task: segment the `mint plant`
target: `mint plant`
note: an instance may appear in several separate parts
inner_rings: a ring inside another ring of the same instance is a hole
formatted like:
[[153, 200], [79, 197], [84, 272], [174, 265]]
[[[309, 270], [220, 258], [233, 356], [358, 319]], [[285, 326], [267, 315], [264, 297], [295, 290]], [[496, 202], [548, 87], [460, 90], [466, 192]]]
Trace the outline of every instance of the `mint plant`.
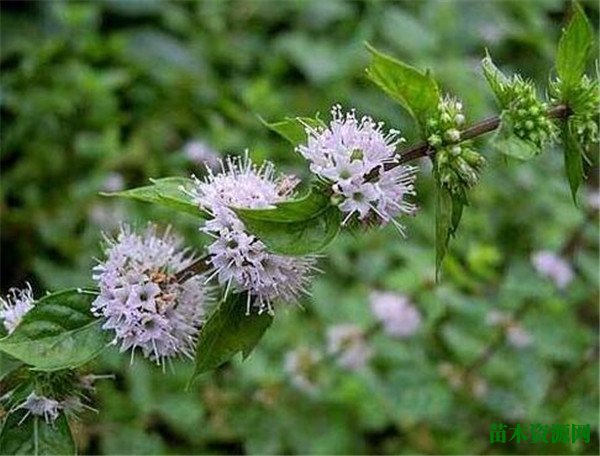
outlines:
[[[408, 238], [402, 219], [418, 212], [414, 202], [417, 167], [408, 163], [424, 157], [431, 160], [436, 189], [436, 269], [438, 277], [452, 236], [456, 234], [472, 188], [482, 182], [486, 160], [472, 140], [492, 131], [495, 150], [522, 161], [539, 156], [551, 143], [562, 142], [566, 173], [575, 203], [583, 174], [585, 155], [598, 140], [599, 82], [585, 73], [595, 37], [581, 7], [575, 4], [573, 15], [561, 37], [546, 99], [533, 82], [518, 75], [505, 76], [487, 55], [482, 63], [483, 73], [501, 108], [499, 115], [468, 126], [465, 105], [453, 95], [443, 93], [431, 71], [423, 71], [367, 46], [372, 58], [366, 76], [413, 117], [422, 142], [407, 147], [399, 129], [391, 129], [368, 116], [333, 106], [330, 119], [295, 117], [265, 125], [291, 143], [291, 149], [304, 158], [315, 179], [303, 185], [296, 177], [280, 174], [272, 163], [254, 164], [248, 156], [227, 158], [217, 171], [207, 168], [207, 176], [178, 176], [155, 179], [147, 186], [108, 194], [158, 205], [196, 218], [199, 230], [211, 239], [202, 252], [195, 253], [167, 230], [162, 234], [152, 225], [139, 233], [123, 225], [117, 238], [106, 242], [104, 257], [91, 273], [97, 285], [92, 289], [72, 288], [34, 299], [30, 287], [14, 291], [0, 302], [1, 401], [6, 412], [0, 434], [0, 453], [67, 454], [75, 451], [68, 421], [85, 409], [85, 397], [98, 377], [85, 372], [85, 366], [110, 345], [116, 345], [132, 359], [138, 353], [163, 367], [174, 357], [194, 358], [195, 367], [190, 383], [198, 376], [223, 364], [238, 353], [247, 358], [274, 320], [279, 304], [292, 303], [308, 291], [311, 276], [318, 273], [317, 258], [343, 228], [370, 229], [391, 223]], [[384, 293], [373, 295], [373, 311], [378, 322], [373, 332], [382, 331], [390, 337], [405, 337], [417, 331], [422, 319], [406, 298]], [[328, 328], [327, 352], [343, 368], [352, 370], [365, 363], [371, 355], [365, 341], [372, 334], [348, 323]], [[322, 356], [300, 346], [286, 359], [286, 368], [299, 388], [312, 392]], [[527, 345], [527, 337], [514, 316], [495, 314], [488, 319], [515, 346]], [[535, 266], [562, 286], [570, 274], [555, 259], [538, 254]], [[448, 376], [454, 375], [452, 366], [445, 370]]]

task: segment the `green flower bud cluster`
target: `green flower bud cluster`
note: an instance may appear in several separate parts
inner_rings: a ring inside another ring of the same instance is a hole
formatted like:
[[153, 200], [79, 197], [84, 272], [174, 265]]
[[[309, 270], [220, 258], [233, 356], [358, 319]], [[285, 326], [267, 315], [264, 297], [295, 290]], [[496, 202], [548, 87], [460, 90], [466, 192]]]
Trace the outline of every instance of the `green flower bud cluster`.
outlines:
[[[592, 144], [599, 142], [598, 119], [600, 104], [600, 85], [597, 80], [592, 80], [584, 75], [579, 83], [575, 87], [571, 88], [568, 105], [572, 112], [569, 121], [573, 132], [576, 136], [578, 141], [584, 148], [588, 148]], [[557, 80], [552, 86], [553, 91], [558, 101], [561, 101], [563, 97], [560, 91], [561, 83]]]
[[462, 102], [450, 97], [446, 97], [440, 101], [435, 117], [429, 120], [427, 124], [427, 141], [436, 151], [434, 163], [434, 171], [441, 183], [453, 193], [463, 195], [465, 187], [471, 187], [479, 181], [479, 172], [485, 164], [485, 158], [474, 150], [469, 141], [461, 142], [461, 129], [465, 121]]
[[545, 115], [548, 108], [548, 104], [538, 99], [534, 85], [531, 81], [526, 81], [519, 76], [514, 76], [511, 81], [504, 88], [505, 92], [505, 96], [508, 101], [505, 107], [505, 114], [513, 127], [513, 132], [520, 138], [531, 143], [541, 149], [546, 143], [555, 139], [557, 135], [557, 126]]

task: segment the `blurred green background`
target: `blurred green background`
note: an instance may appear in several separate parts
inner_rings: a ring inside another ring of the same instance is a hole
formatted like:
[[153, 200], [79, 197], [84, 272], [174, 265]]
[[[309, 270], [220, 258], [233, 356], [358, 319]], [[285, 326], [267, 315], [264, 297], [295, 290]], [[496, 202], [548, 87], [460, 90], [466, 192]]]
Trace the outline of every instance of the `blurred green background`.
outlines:
[[[96, 373], [116, 373], [116, 380], [101, 382], [93, 404], [100, 413], [86, 413], [75, 426], [80, 453], [158, 454], [225, 453], [413, 454], [516, 453], [598, 454], [598, 213], [584, 203], [597, 186], [597, 167], [589, 168], [580, 209], [572, 204], [558, 147], [525, 164], [507, 162], [482, 141], [481, 150], [490, 159], [446, 261], [442, 285], [434, 286], [433, 188], [429, 165], [423, 161], [417, 182], [419, 215], [405, 221], [408, 235], [404, 240], [392, 228], [342, 235], [329, 247], [320, 266], [326, 273], [316, 278], [302, 309], [280, 306], [273, 326], [247, 362], [233, 361], [184, 390], [192, 365], [181, 361], [167, 374], [139, 357], [131, 367], [128, 357], [109, 350], [89, 368]], [[496, 112], [494, 101], [481, 76], [479, 62], [487, 47], [497, 63], [508, 71], [519, 71], [543, 84], [547, 81], [560, 28], [570, 5], [564, 1], [289, 1], [190, 1], [104, 1], [88, 2], [1, 2], [1, 216], [2, 292], [30, 281], [36, 292], [88, 284], [102, 232], [113, 233], [120, 220], [141, 225], [150, 220], [173, 225], [194, 247], [203, 248], [195, 219], [144, 205], [99, 197], [99, 191], [144, 185], [148, 178], [202, 173], [202, 166], [184, 153], [191, 141], [202, 141], [223, 154], [249, 152], [256, 161], [268, 157], [284, 169], [308, 178], [307, 167], [290, 146], [262, 126], [256, 115], [275, 121], [287, 116], [327, 114], [334, 102], [384, 121], [412, 141], [417, 129], [401, 109], [365, 79], [366, 41], [418, 66], [432, 68], [443, 89], [464, 99], [468, 123]], [[374, 354], [367, 367], [354, 372], [327, 361], [318, 366], [316, 391], [309, 394], [295, 387], [284, 365], [286, 354], [302, 346], [324, 353], [328, 326], [344, 323], [373, 326], [368, 297], [374, 289], [407, 294], [424, 318], [417, 335], [400, 341], [378, 333], [370, 341]], [[591, 444], [489, 444], [490, 423], [591, 424]], [[518, 313], [531, 343], [518, 349], [502, 342], [482, 365], [466, 371], [497, 335], [485, 320], [491, 309]], [[530, 256], [540, 250], [562, 251], [576, 273], [572, 282], [562, 291], [532, 268]], [[598, 3], [584, 4], [597, 30]]]

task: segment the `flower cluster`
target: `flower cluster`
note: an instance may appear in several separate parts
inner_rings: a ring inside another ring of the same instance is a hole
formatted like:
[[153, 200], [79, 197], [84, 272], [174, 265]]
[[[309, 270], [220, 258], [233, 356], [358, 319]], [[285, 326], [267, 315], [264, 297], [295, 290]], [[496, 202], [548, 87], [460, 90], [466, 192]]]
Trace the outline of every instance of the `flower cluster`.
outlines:
[[565, 288], [572, 280], [574, 276], [573, 270], [570, 264], [558, 255], [550, 251], [542, 250], [533, 254], [531, 260], [535, 269], [542, 275], [548, 278], [555, 283], [558, 288]]
[[307, 143], [297, 147], [297, 151], [310, 161], [310, 168], [313, 173], [331, 183], [331, 189], [334, 195], [333, 200], [338, 202], [340, 210], [345, 214], [344, 225], [354, 216], [360, 220], [375, 222], [381, 224], [392, 222], [402, 231], [401, 227], [394, 218], [402, 214], [414, 214], [416, 206], [406, 200], [407, 196], [414, 195], [414, 184], [416, 168], [397, 164], [396, 146], [405, 140], [394, 130], [384, 133], [382, 123], [376, 123], [369, 117], [363, 117], [358, 120], [354, 111], [344, 114], [339, 104], [331, 109], [332, 119], [329, 125], [313, 126], [306, 125]]
[[6, 299], [0, 297], [0, 321], [2, 321], [4, 327], [9, 335], [13, 332], [21, 321], [24, 315], [30, 311], [34, 306], [34, 300], [31, 287], [27, 283], [27, 287], [23, 289], [11, 288]]
[[351, 370], [357, 370], [365, 366], [372, 355], [372, 351], [366, 341], [364, 332], [359, 326], [352, 324], [340, 324], [328, 328], [327, 335], [327, 339], [328, 353], [335, 356], [338, 363], [343, 368]]
[[557, 134], [557, 127], [548, 117], [546, 113], [549, 105], [538, 98], [534, 84], [530, 81], [526, 81], [518, 75], [515, 75], [504, 87], [505, 96], [507, 101], [505, 105], [507, 120], [512, 124], [513, 132], [520, 138], [530, 143], [539, 149], [549, 142], [555, 139]]
[[261, 312], [266, 310], [272, 313], [272, 302], [278, 298], [288, 302], [295, 301], [300, 293], [305, 292], [305, 286], [314, 267], [315, 256], [291, 257], [270, 253], [263, 242], [247, 232], [243, 223], [232, 208], [244, 208], [249, 209], [268, 208], [290, 197], [298, 181], [290, 176], [277, 176], [273, 165], [267, 161], [259, 168], [246, 156], [226, 159], [221, 165], [221, 172], [217, 174], [210, 172], [202, 181], [194, 177], [196, 186], [188, 192], [195, 204], [212, 215], [212, 219], [208, 221], [201, 227], [201, 231], [216, 239], [208, 246], [209, 262], [213, 270], [211, 277], [216, 276], [220, 284], [248, 293], [247, 311], [250, 311], [251, 298], [255, 297], [254, 304]]
[[163, 236], [158, 236], [155, 227], [151, 225], [141, 234], [134, 233], [127, 227], [122, 227], [116, 240], [107, 239], [106, 259], [94, 268], [93, 277], [97, 282], [101, 292], [92, 305], [93, 314], [104, 317], [103, 329], [115, 331], [114, 344], [120, 343], [121, 352], [132, 348], [132, 358], [136, 349], [140, 348], [144, 356], [160, 364], [164, 359], [180, 355], [192, 357], [196, 338], [204, 317], [208, 296], [202, 276], [196, 276], [182, 283], [177, 280], [176, 273], [191, 265], [195, 259], [188, 251], [180, 247], [180, 241], [167, 231]]
[[[587, 148], [591, 145], [599, 142], [598, 123], [598, 116], [600, 104], [600, 85], [598, 80], [593, 80], [584, 75], [578, 84], [572, 88], [569, 97], [569, 108], [573, 111], [569, 118], [569, 124], [578, 141], [583, 147]], [[560, 79], [552, 84], [551, 88], [557, 101], [562, 100], [561, 86]]]
[[60, 402], [52, 398], [39, 395], [33, 390], [22, 403], [15, 408], [15, 410], [22, 409], [26, 410], [26, 413], [22, 419], [23, 422], [29, 415], [40, 416], [48, 423], [55, 421], [58, 417], [63, 406]]
[[388, 292], [372, 292], [370, 298], [371, 310], [386, 332], [389, 336], [402, 338], [411, 336], [418, 330], [421, 324], [421, 316], [417, 309], [412, 305], [408, 297], [399, 294]]
[[305, 347], [300, 347], [287, 353], [284, 362], [284, 369], [290, 377], [292, 385], [304, 392], [310, 394], [315, 393], [317, 389], [318, 366], [322, 359], [321, 353]]
[[441, 99], [435, 116], [427, 122], [428, 143], [436, 150], [434, 165], [434, 171], [437, 175], [441, 183], [453, 193], [461, 193], [465, 187], [471, 187], [479, 181], [479, 173], [485, 164], [485, 158], [472, 148], [470, 142], [466, 141], [461, 143], [461, 136], [460, 129], [463, 125], [465, 120], [462, 102], [450, 97]]
[[[101, 379], [114, 378], [114, 375], [96, 375], [90, 374], [82, 375], [70, 369], [49, 372], [29, 371], [31, 385], [24, 388], [22, 385], [8, 390], [0, 399], [3, 408], [11, 414], [21, 410], [22, 414], [19, 424], [23, 423], [29, 416], [40, 417], [49, 424], [53, 422], [63, 413], [77, 419], [78, 413], [86, 409], [96, 412], [98, 411], [86, 404], [89, 399], [85, 393], [94, 391], [94, 381]], [[22, 378], [22, 373], [18, 373], [15, 378]]]

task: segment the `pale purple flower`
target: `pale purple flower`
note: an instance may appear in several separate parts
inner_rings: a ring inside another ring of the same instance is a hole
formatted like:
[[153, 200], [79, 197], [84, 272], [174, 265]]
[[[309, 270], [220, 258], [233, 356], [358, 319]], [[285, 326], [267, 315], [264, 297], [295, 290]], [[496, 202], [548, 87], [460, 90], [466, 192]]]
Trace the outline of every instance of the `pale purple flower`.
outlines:
[[532, 338], [529, 332], [524, 329], [520, 324], [516, 322], [511, 324], [507, 328], [506, 333], [506, 337], [509, 344], [516, 348], [524, 348], [530, 345], [532, 341]]
[[596, 211], [600, 210], [600, 189], [596, 189], [594, 190], [589, 192], [586, 197], [586, 201], [589, 208]]
[[485, 379], [479, 377], [475, 377], [471, 382], [470, 386], [471, 392], [473, 396], [479, 399], [483, 398], [488, 394], [489, 390], [488, 384]]
[[354, 370], [358, 370], [364, 367], [372, 356], [372, 351], [366, 341], [364, 332], [359, 326], [351, 324], [340, 324], [328, 328], [327, 333], [327, 349], [328, 353], [335, 356], [338, 364], [345, 369]]
[[304, 347], [300, 347], [287, 353], [284, 362], [284, 370], [289, 375], [292, 385], [302, 391], [309, 394], [314, 394], [318, 389], [318, 382], [317, 380], [319, 363], [322, 361], [322, 355], [317, 351]]
[[22, 422], [30, 415], [43, 417], [47, 423], [51, 423], [57, 419], [63, 406], [59, 401], [42, 395], [38, 395], [33, 390], [27, 397], [24, 402], [17, 406], [14, 410], [24, 409], [28, 412], [24, 416], [21, 421]]
[[486, 314], [485, 321], [487, 325], [492, 326], [500, 326], [508, 324], [511, 321], [511, 317], [505, 312], [493, 309]]
[[125, 183], [123, 176], [117, 172], [112, 172], [107, 175], [102, 185], [102, 190], [106, 192], [117, 192], [124, 189]]
[[524, 329], [522, 325], [506, 312], [493, 309], [488, 312], [485, 319], [487, 325], [492, 326], [502, 327], [505, 332], [507, 342], [512, 346], [516, 348], [523, 348], [531, 344], [531, 335]]
[[98, 282], [100, 293], [92, 305], [93, 314], [104, 317], [103, 329], [114, 331], [113, 344], [120, 343], [121, 352], [132, 348], [132, 357], [138, 347], [144, 356], [160, 364], [167, 358], [183, 355], [192, 359], [199, 328], [203, 322], [207, 304], [210, 300], [204, 285], [205, 278], [197, 275], [181, 283], [176, 279], [175, 274], [193, 263], [196, 258], [186, 249], [181, 249], [181, 241], [167, 231], [163, 236], [158, 236], [155, 227], [151, 225], [141, 234], [135, 234], [127, 227], [122, 227], [116, 240], [107, 239], [106, 259], [94, 268], [93, 278]]
[[0, 298], [0, 319], [9, 335], [14, 331], [21, 321], [24, 315], [34, 308], [34, 300], [31, 287], [28, 283], [25, 289], [21, 289], [13, 288], [9, 289], [9, 293], [6, 298]]
[[207, 143], [200, 140], [192, 140], [185, 144], [183, 148], [183, 151], [186, 157], [191, 161], [197, 164], [204, 165], [209, 168], [215, 168], [219, 163], [219, 154]]
[[116, 230], [120, 225], [121, 221], [125, 219], [127, 214], [123, 206], [114, 201], [109, 203], [104, 202], [102, 203], [96, 203], [91, 206], [88, 212], [88, 218], [91, 223], [103, 230]]
[[268, 162], [257, 168], [246, 155], [244, 157], [228, 158], [221, 165], [221, 171], [217, 174], [210, 172], [202, 181], [195, 177], [196, 186], [188, 193], [199, 208], [212, 214], [212, 219], [204, 223], [200, 230], [216, 239], [208, 246], [209, 260], [213, 270], [210, 277], [216, 277], [219, 283], [226, 286], [227, 291], [232, 286], [238, 291], [248, 292], [247, 313], [249, 313], [251, 304], [257, 306], [260, 312], [267, 310], [272, 313], [272, 301], [279, 299], [290, 302], [296, 300], [300, 293], [305, 292], [310, 273], [314, 268], [315, 256], [291, 257], [270, 253], [263, 242], [245, 231], [245, 227], [232, 208], [246, 208], [251, 209], [268, 208], [289, 198], [295, 185], [296, 180], [287, 176], [277, 176], [273, 165]]
[[344, 114], [340, 106], [336, 105], [331, 109], [332, 119], [329, 126], [305, 126], [307, 137], [307, 144], [298, 146], [297, 151], [310, 161], [310, 169], [314, 174], [331, 182], [331, 187], [339, 202], [340, 210], [345, 213], [344, 225], [354, 216], [361, 220], [374, 220], [381, 224], [391, 222], [402, 232], [402, 227], [394, 218], [402, 214], [414, 214], [416, 206], [405, 199], [409, 195], [414, 195], [415, 167], [400, 165], [390, 170], [385, 170], [385, 166], [396, 162], [398, 158], [395, 151], [398, 144], [404, 141], [394, 129], [387, 133], [383, 132], [383, 123], [377, 123], [370, 118], [365, 116], [358, 120], [354, 111]]
[[551, 251], [544, 250], [535, 253], [532, 257], [532, 262], [538, 273], [548, 278], [555, 283], [558, 288], [564, 288], [571, 282], [574, 277], [574, 273], [572, 267], [567, 261]]
[[421, 316], [418, 310], [413, 306], [408, 297], [403, 295], [389, 292], [372, 292], [370, 299], [371, 309], [376, 318], [383, 326], [385, 332], [389, 335], [395, 337], [408, 337], [414, 334], [419, 328], [421, 324]]
[[96, 388], [95, 387], [95, 382], [98, 380], [109, 379], [114, 380], [116, 375], [110, 374], [97, 375], [95, 374], [87, 374], [79, 377], [79, 385], [82, 389], [87, 391], [94, 392]]

